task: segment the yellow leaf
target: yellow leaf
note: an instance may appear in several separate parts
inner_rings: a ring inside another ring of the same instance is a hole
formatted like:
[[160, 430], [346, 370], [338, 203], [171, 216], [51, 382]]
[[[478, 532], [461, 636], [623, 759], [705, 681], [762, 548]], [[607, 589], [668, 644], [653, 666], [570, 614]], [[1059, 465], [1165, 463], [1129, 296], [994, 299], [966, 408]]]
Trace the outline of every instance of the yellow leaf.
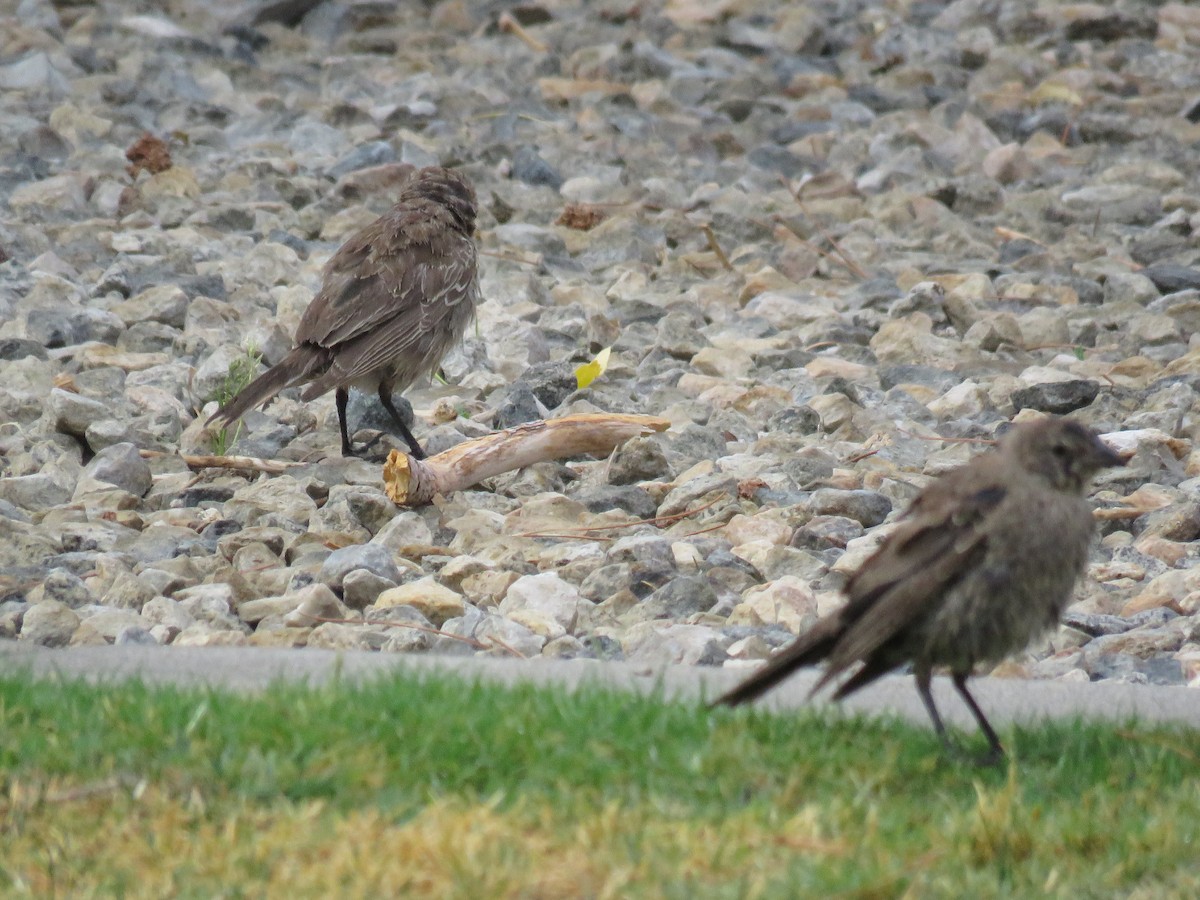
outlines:
[[1082, 106], [1084, 101], [1080, 94], [1067, 85], [1051, 81], [1046, 81], [1041, 84], [1030, 94], [1029, 101], [1033, 106], [1045, 103], [1061, 102], [1075, 106]]
[[578, 388], [582, 389], [588, 386], [606, 370], [611, 352], [611, 346], [600, 351], [594, 360], [577, 368], [576, 375]]

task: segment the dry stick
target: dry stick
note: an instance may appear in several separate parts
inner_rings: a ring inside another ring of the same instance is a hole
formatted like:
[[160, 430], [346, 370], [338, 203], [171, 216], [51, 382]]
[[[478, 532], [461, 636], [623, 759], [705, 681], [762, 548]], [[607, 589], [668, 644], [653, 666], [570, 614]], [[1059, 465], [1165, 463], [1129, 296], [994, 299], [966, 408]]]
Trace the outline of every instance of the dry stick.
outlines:
[[[664, 523], [670, 524], [699, 513], [710, 508], [715, 505], [727, 496], [727, 492], [721, 491], [719, 495], [712, 501], [701, 506], [675, 513], [625, 523], [591, 526], [581, 526], [577, 528], [567, 530], [578, 535], [596, 531], [618, 530], [644, 524], [650, 524], [662, 529]], [[552, 536], [543, 533], [535, 532], [528, 532], [515, 535], [517, 537], [537, 537]]]
[[871, 449], [853, 454], [846, 459], [846, 463], [855, 463], [880, 453], [879, 449]]
[[721, 522], [706, 528], [685, 533], [682, 537], [689, 537], [712, 532], [720, 529], [726, 526], [729, 523]]
[[1125, 506], [1127, 507], [1099, 508], [1093, 510], [1093, 517], [1102, 521], [1117, 521], [1129, 519], [1135, 519], [1154, 510]]
[[264, 472], [270, 474], [279, 474], [291, 468], [306, 465], [302, 462], [279, 460], [267, 460], [255, 457], [179, 454], [144, 449], [139, 451], [142, 458], [151, 459], [163, 458], [176, 456], [181, 459], [191, 468], [217, 468], [240, 469]]
[[497, 24], [500, 31], [504, 33], [510, 33], [516, 36], [531, 49], [542, 54], [548, 51], [548, 46], [535, 38], [525, 30], [511, 13], [505, 11], [500, 14]]
[[526, 537], [541, 538], [561, 540], [582, 540], [598, 542], [611, 542], [616, 540], [616, 538], [607, 536], [593, 535], [580, 533], [528, 532], [514, 536], [519, 537]]
[[663, 431], [670, 427], [669, 420], [651, 416], [608, 414], [585, 414], [528, 423], [457, 445], [433, 457], [418, 460], [398, 450], [392, 450], [383, 468], [384, 487], [389, 497], [400, 506], [416, 506], [430, 502], [434, 496], [465, 489], [487, 478], [543, 461], [587, 454], [607, 454], [615, 447], [632, 438]]
[[866, 272], [845, 254], [835, 240], [818, 226], [815, 226], [825, 239], [831, 243], [837, 251], [837, 255], [830, 253], [799, 233], [793, 226], [780, 216], [775, 216], [774, 219], [791, 233], [801, 242], [824, 259], [849, 271], [851, 275], [865, 280], [869, 277]]
[[955, 438], [939, 436], [929, 436], [919, 435], [902, 429], [898, 429], [899, 433], [908, 437], [920, 440], [948, 443], [969, 443], [976, 444], [993, 445], [997, 443], [994, 439], [974, 438]]
[[1006, 240], [1025, 240], [1042, 247], [1047, 247], [1045, 243], [1024, 233], [998, 225], [994, 230], [997, 235]]
[[1090, 348], [1082, 347], [1078, 344], [1066, 343], [1058, 343], [1053, 342], [1049, 343], [1037, 344], [1022, 347], [1022, 349], [1027, 352], [1044, 349], [1081, 349], [1085, 351], [1097, 348]]
[[[807, 210], [803, 200], [798, 191], [792, 189], [791, 183], [781, 177], [781, 180], [805, 216], [811, 221], [813, 226], [817, 231], [835, 250], [845, 266], [851, 273], [864, 280], [869, 279], [869, 274], [854, 260], [850, 256], [832, 236], [822, 228], [820, 224]], [[782, 222], [791, 230], [796, 233], [787, 222]]]
[[736, 270], [720, 246], [710, 225], [701, 225], [700, 230], [704, 235], [710, 248], [714, 253], [724, 268], [728, 271], [735, 272]]

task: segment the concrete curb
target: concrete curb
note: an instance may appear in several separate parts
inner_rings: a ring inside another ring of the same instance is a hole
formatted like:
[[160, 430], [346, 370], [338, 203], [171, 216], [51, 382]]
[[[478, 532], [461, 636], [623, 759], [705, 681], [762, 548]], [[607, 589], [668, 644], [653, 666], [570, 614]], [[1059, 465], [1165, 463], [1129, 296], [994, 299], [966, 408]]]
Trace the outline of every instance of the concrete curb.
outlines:
[[[628, 663], [510, 659], [236, 647], [184, 648], [127, 646], [90, 647], [55, 650], [0, 642], [0, 666], [9, 673], [25, 670], [37, 677], [100, 682], [137, 678], [147, 683], [213, 687], [238, 691], [262, 691], [278, 680], [322, 684], [336, 678], [367, 679], [397, 672], [438, 673], [510, 684], [523, 682], [574, 689], [586, 684], [647, 693], [661, 685], [666, 696], [685, 700], [715, 696], [741, 678], [742, 672], [685, 666], [649, 667]], [[1104, 682], [1091, 684], [982, 678], [971, 682], [972, 692], [994, 724], [1033, 723], [1050, 719], [1072, 719], [1174, 723], [1200, 730], [1200, 690], [1183, 687], [1157, 687]], [[882, 679], [842, 703], [847, 712], [896, 716], [926, 726], [929, 721], [909, 677], [895, 674]], [[798, 673], [762, 700], [760, 706], [778, 711], [829, 704], [822, 696], [809, 701], [806, 696], [819, 674], [815, 669]], [[946, 678], [938, 678], [933, 686], [937, 702], [948, 722], [973, 728], [973, 721]]]

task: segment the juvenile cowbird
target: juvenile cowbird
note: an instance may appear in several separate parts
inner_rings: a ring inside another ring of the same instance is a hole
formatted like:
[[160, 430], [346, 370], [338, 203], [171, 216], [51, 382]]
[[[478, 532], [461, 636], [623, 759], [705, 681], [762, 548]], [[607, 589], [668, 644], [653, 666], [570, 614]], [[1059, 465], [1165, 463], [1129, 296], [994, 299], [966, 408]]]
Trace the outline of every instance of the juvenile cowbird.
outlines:
[[302, 316], [295, 335], [296, 347], [216, 412], [208, 421], [230, 423], [252, 408], [266, 403], [283, 389], [306, 382], [300, 398], [307, 401], [334, 389], [343, 456], [353, 455], [346, 418], [349, 386], [375, 391], [417, 459], [425, 454], [391, 401], [393, 389], [403, 390], [421, 375], [432, 372], [449, 349], [460, 339], [480, 299], [474, 239], [477, 200], [472, 186], [460, 173], [440, 167], [423, 168], [404, 186], [393, 208], [350, 238], [330, 259], [324, 269], [322, 286]]
[[1093, 530], [1092, 512], [1084, 494], [1090, 478], [1100, 470], [1125, 463], [1083, 425], [1055, 417], [1014, 426], [1002, 439], [997, 451], [979, 456], [928, 485], [906, 511], [903, 522], [844, 586], [848, 601], [839, 611], [826, 617], [713, 704], [736, 705], [756, 698], [800, 667], [826, 660], [827, 666], [812, 692], [853, 670], [837, 687], [834, 697], [839, 700], [906, 662], [912, 662], [918, 691], [942, 743], [950, 745], [929, 688], [934, 666], [945, 666], [989, 743], [989, 763], [1004, 756], [998, 737], [965, 685], [976, 664], [998, 662], [1056, 624], [1084, 567]]

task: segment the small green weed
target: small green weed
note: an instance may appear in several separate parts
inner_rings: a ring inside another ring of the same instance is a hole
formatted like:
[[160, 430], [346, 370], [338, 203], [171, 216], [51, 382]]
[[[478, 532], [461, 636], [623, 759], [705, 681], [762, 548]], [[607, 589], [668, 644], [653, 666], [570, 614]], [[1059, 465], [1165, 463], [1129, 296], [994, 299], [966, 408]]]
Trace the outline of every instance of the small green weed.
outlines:
[[[234, 359], [230, 364], [227, 375], [214, 394], [205, 401], [215, 400], [219, 405], [223, 406], [232, 399], [253, 380], [258, 367], [262, 361], [262, 352], [252, 343], [244, 347], [243, 354]], [[215, 455], [224, 456], [236, 441], [241, 429], [241, 422], [239, 421], [231, 436], [229, 426], [222, 428], [212, 434], [212, 451]]]

